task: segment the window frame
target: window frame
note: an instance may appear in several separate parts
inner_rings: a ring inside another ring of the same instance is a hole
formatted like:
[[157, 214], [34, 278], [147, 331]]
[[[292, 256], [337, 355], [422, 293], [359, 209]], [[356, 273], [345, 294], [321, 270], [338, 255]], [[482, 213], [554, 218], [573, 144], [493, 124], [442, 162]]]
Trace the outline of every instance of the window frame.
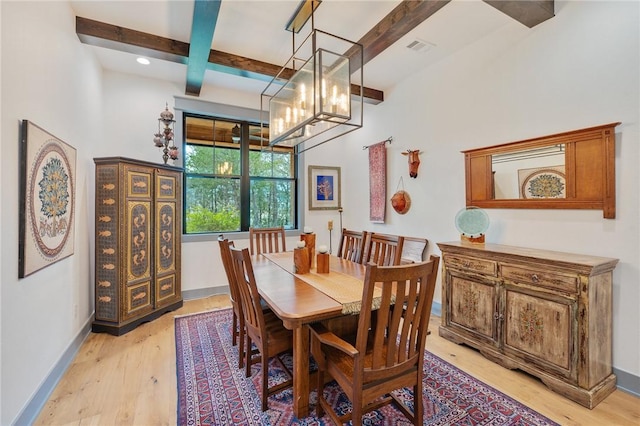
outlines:
[[291, 228], [285, 231], [299, 231], [301, 212], [299, 162], [296, 148], [292, 153], [292, 177], [254, 176], [250, 175], [250, 159], [251, 147], [249, 131], [252, 126], [261, 127], [259, 120], [243, 118], [235, 118], [213, 112], [197, 112], [184, 110], [180, 115], [180, 130], [182, 143], [183, 163], [184, 168], [184, 157], [187, 145], [196, 145], [187, 143], [186, 126], [188, 117], [223, 121], [239, 125], [241, 129], [240, 150], [240, 221], [240, 229], [232, 231], [214, 231], [191, 233], [187, 233], [187, 179], [194, 177], [212, 179], [218, 179], [222, 178], [214, 170], [212, 174], [206, 173], [188, 173], [184, 170], [183, 177], [183, 216], [182, 231], [183, 237], [195, 240], [209, 240], [218, 237], [221, 233], [234, 235], [234, 237], [248, 235], [250, 225], [251, 201], [251, 181], [277, 181], [292, 182], [292, 194], [294, 198], [293, 209], [293, 223]]

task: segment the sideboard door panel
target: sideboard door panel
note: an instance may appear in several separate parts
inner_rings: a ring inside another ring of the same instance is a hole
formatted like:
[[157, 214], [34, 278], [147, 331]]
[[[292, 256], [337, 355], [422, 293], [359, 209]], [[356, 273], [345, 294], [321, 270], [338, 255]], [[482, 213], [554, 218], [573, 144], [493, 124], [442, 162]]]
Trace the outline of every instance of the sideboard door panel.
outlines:
[[575, 333], [572, 320], [576, 314], [576, 301], [567, 300], [563, 302], [548, 299], [542, 294], [531, 295], [521, 292], [516, 288], [506, 288], [504, 325], [505, 333], [504, 352], [529, 362], [535, 363], [548, 370], [571, 379], [575, 384], [576, 378], [573, 360], [574, 354]]
[[450, 321], [452, 326], [457, 326], [472, 334], [491, 342], [495, 342], [497, 338], [494, 315], [496, 311], [496, 285], [492, 282], [485, 282], [477, 279], [473, 280], [463, 275], [457, 275], [452, 273], [450, 290], [451, 292], [451, 302]]

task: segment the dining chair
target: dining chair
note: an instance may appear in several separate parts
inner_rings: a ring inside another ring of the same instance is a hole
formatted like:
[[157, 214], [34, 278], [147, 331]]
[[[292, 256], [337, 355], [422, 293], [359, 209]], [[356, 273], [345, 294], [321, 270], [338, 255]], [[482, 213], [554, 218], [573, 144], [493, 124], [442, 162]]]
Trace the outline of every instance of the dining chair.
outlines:
[[[230, 248], [232, 261], [238, 285], [245, 325], [246, 348], [245, 357], [246, 378], [251, 376], [251, 364], [261, 362], [262, 384], [262, 412], [268, 408], [268, 396], [292, 386], [292, 374], [280, 358], [280, 354], [293, 349], [293, 338], [292, 331], [285, 328], [282, 322], [272, 311], [264, 312], [261, 303], [261, 299], [259, 295], [248, 248], [242, 249]], [[269, 361], [272, 357], [288, 375], [288, 380], [269, 388], [268, 383], [268, 369]], [[252, 343], [256, 345], [259, 357], [253, 358], [253, 352], [248, 349], [252, 347]]]
[[401, 257], [401, 264], [410, 263], [416, 263], [424, 261], [424, 253], [426, 249], [428, 244], [428, 240], [424, 238], [416, 237], [409, 237], [405, 236], [404, 239]]
[[[403, 414], [416, 425], [423, 425], [423, 373], [425, 345], [439, 262], [439, 257], [431, 256], [429, 261], [407, 265], [381, 266], [368, 263], [365, 276], [361, 310], [355, 339], [345, 339], [338, 336], [319, 323], [309, 325], [311, 332], [311, 352], [318, 365], [317, 381], [318, 399], [316, 413], [319, 418], [327, 411], [334, 423], [339, 424], [351, 420], [353, 425], [362, 425], [362, 414], [394, 401]], [[325, 376], [326, 372], [335, 380], [352, 403], [352, 412], [339, 416], [324, 396]], [[406, 387], [413, 388], [414, 401], [412, 410], [391, 391]], [[376, 321], [372, 320], [372, 306], [375, 286], [381, 288]]]
[[264, 253], [274, 253], [286, 251], [286, 246], [285, 231], [283, 227], [257, 228], [249, 227], [250, 245], [250, 254], [252, 255]]
[[233, 267], [231, 255], [231, 248], [234, 247], [234, 243], [225, 238], [221, 235], [218, 239], [222, 261], [226, 274], [230, 292], [230, 299], [233, 311], [232, 328], [232, 345], [235, 346], [238, 344], [238, 368], [242, 368], [244, 361], [244, 351], [245, 327], [239, 292], [238, 285]]
[[404, 237], [402, 236], [390, 235], [372, 232], [370, 235], [367, 245], [367, 249], [362, 263], [366, 264], [371, 261], [379, 266], [393, 266], [400, 265], [404, 241]]
[[354, 231], [343, 228], [337, 256], [349, 260], [359, 263], [362, 263], [366, 243], [367, 235], [368, 235], [367, 231]]

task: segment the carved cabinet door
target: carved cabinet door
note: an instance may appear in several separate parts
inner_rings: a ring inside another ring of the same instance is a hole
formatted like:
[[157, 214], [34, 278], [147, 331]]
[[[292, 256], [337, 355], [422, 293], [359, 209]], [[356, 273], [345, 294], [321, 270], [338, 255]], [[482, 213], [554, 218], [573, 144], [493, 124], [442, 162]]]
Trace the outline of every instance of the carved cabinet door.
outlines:
[[504, 285], [504, 296], [503, 349], [505, 354], [540, 366], [547, 372], [552, 373], [577, 382], [576, 363], [576, 345], [577, 321], [575, 321], [577, 309], [577, 300], [551, 293], [533, 291], [527, 288], [516, 285]]
[[122, 313], [122, 320], [127, 320], [147, 314], [154, 309], [151, 282], [151, 254], [152, 224], [151, 202], [153, 181], [152, 168], [134, 165], [124, 165], [124, 172], [125, 208], [124, 212], [125, 239], [125, 247], [121, 254], [125, 261], [125, 279], [121, 281], [123, 286]]
[[446, 278], [446, 292], [448, 299], [448, 305], [446, 322], [448, 326], [460, 332], [493, 346], [498, 346], [497, 309], [498, 293], [499, 289], [498, 282], [489, 278], [467, 275], [455, 270], [448, 270]]
[[155, 227], [154, 234], [156, 239], [155, 250], [155, 302], [156, 308], [170, 304], [181, 298], [181, 287], [179, 269], [181, 258], [180, 254], [181, 222], [181, 173], [159, 169], [155, 173], [156, 204], [155, 209]]

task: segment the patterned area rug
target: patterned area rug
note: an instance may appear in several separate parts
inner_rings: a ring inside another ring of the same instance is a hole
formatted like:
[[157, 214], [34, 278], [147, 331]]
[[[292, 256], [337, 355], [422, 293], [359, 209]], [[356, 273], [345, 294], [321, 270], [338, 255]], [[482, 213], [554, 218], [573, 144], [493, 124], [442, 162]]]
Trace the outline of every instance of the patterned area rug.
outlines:
[[[246, 378], [243, 370], [238, 369], [238, 350], [231, 345], [230, 327], [232, 318], [231, 308], [175, 318], [178, 397], [177, 419], [179, 425], [224, 425], [231, 424], [254, 425], [331, 425], [330, 417], [316, 418], [315, 411], [316, 394], [313, 390], [310, 396], [311, 416], [299, 419], [292, 414], [292, 390], [288, 389], [269, 398], [269, 410], [261, 412], [259, 365], [253, 365], [252, 378]], [[473, 378], [435, 355], [425, 351], [425, 383], [423, 396], [425, 412], [424, 425], [557, 425], [555, 423], [489, 386]], [[368, 425], [409, 425], [408, 421], [392, 404], [367, 414], [364, 423]], [[350, 411], [350, 403], [334, 381], [325, 392], [330, 402], [342, 412]], [[274, 362], [270, 369], [270, 385], [286, 379]], [[406, 397], [412, 409], [412, 390], [405, 389], [399, 392]], [[284, 356], [283, 361], [290, 364], [291, 359]]]

